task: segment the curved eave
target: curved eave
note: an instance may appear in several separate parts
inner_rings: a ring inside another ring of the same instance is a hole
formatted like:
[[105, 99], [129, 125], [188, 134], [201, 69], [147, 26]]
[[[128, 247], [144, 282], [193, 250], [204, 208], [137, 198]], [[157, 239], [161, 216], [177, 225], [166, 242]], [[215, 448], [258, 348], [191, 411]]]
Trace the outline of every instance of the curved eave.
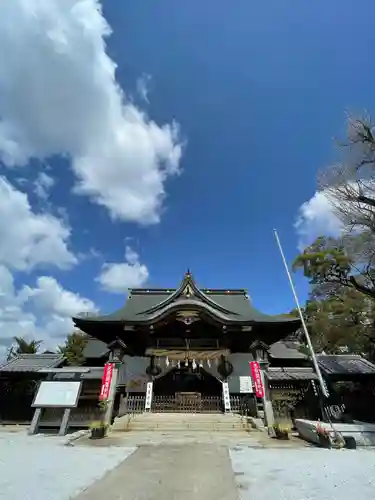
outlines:
[[156, 312], [163, 311], [166, 307], [170, 305], [177, 300], [182, 294], [184, 290], [187, 286], [190, 286], [193, 292], [194, 296], [198, 297], [202, 302], [208, 305], [224, 314], [236, 314], [217, 303], [200, 290], [195, 283], [190, 273], [187, 273], [180, 285], [173, 293], [161, 302], [153, 307], [143, 311], [143, 314], [151, 315]]
[[91, 326], [96, 327], [99, 325], [105, 326], [103, 325], [113, 326], [117, 325], [121, 326], [125, 321], [118, 319], [108, 319], [104, 316], [99, 317], [85, 317], [87, 318], [73, 317], [72, 319], [75, 326], [81, 330], [86, 331], [85, 328]]
[[249, 317], [241, 316], [238, 314], [231, 316], [224, 314], [213, 307], [209, 305], [193, 299], [186, 299], [173, 302], [162, 309], [157, 311], [153, 314], [148, 316], [147, 318], [143, 318], [140, 322], [145, 323], [152, 323], [163, 318], [176, 311], [183, 310], [190, 310], [201, 311], [208, 314], [213, 318], [217, 320], [221, 323], [228, 324], [249, 325], [260, 324], [287, 325], [298, 327], [300, 326], [300, 319], [296, 318], [291, 318], [279, 316], [269, 316], [261, 314], [254, 310], [254, 317], [248, 316]]
[[109, 326], [134, 325], [146, 325], [154, 323], [163, 319], [170, 314], [174, 312], [192, 309], [196, 311], [200, 311], [207, 314], [218, 322], [223, 324], [244, 326], [245, 325], [274, 325], [294, 327], [296, 329], [301, 325], [300, 318], [291, 318], [279, 316], [269, 316], [258, 313], [254, 310], [254, 317], [246, 317], [242, 316], [232, 317], [222, 313], [209, 305], [192, 299], [186, 299], [177, 301], [167, 305], [162, 310], [158, 310], [146, 317], [142, 317], [130, 319], [125, 317], [119, 317], [117, 312], [106, 316], [88, 317], [82, 318], [74, 317], [73, 321], [76, 326], [84, 330], [88, 327], [100, 324]]
[[160, 320], [172, 313], [175, 312], [187, 310], [199, 311], [207, 314], [221, 322], [226, 323], [234, 321], [238, 323], [238, 318], [232, 318], [227, 314], [220, 311], [208, 304], [197, 300], [191, 299], [186, 299], [184, 300], [180, 300], [171, 303], [156, 311], [152, 314], [149, 314], [146, 319], [147, 322], [155, 322], [156, 320]]

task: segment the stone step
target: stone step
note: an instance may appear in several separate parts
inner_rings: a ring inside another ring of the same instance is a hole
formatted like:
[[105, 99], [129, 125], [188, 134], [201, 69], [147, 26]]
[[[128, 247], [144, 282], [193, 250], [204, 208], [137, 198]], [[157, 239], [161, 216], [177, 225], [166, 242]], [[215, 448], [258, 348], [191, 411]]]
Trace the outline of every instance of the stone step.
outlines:
[[228, 413], [229, 414], [215, 413], [154, 413], [148, 412], [150, 413], [143, 413], [134, 415], [134, 418], [149, 419], [176, 420], [180, 421], [184, 419], [189, 420], [214, 421], [219, 421], [238, 420], [243, 418], [239, 415]]
[[250, 430], [251, 427], [246, 420], [237, 415], [220, 415], [188, 414], [142, 414], [131, 417], [126, 416], [115, 419], [112, 429], [116, 431], [148, 431], [152, 430], [165, 431], [194, 431], [217, 432], [233, 432], [231, 431], [244, 432]]
[[209, 423], [201, 422], [149, 422], [133, 420], [130, 420], [130, 425], [140, 427], [173, 427], [196, 428], [200, 427], [203, 428], [209, 428], [213, 427], [222, 428], [243, 428], [246, 426], [240, 422], [227, 422], [229, 423], [218, 422]]
[[248, 429], [242, 426], [198, 426], [170, 425], [139, 425], [139, 424], [130, 422], [130, 423], [123, 426], [117, 425], [113, 426], [113, 430], [118, 431], [171, 431], [175, 431], [214, 432], [244, 432], [248, 430]]
[[[183, 414], [175, 414], [159, 413], [161, 414], [143, 413], [145, 414], [134, 415], [130, 417], [134, 420], [149, 422], [188, 422], [186, 423], [195, 422], [205, 422], [209, 423], [222, 422], [228, 423], [229, 422], [241, 422], [242, 418], [238, 415], [228, 414]], [[129, 418], [127, 415], [120, 418]]]

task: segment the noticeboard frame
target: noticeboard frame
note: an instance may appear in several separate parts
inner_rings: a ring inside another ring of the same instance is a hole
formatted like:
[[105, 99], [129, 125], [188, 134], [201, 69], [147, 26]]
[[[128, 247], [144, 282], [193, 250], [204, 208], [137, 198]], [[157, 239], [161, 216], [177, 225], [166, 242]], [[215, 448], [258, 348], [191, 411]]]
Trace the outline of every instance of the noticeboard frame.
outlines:
[[[245, 375], [247, 376], [239, 376], [240, 393], [243, 394], [254, 394], [254, 386], [252, 378], [250, 375]], [[242, 390], [244, 385], [245, 381], [244, 378], [247, 381], [250, 387], [250, 390]]]
[[[35, 395], [31, 407], [34, 408], [60, 408], [64, 409], [71, 408], [77, 408], [82, 389], [82, 381], [45, 381], [45, 380], [41, 382]], [[59, 385], [63, 384], [67, 385], [68, 384], [73, 384], [77, 387], [76, 392], [74, 403], [69, 405], [65, 403], [63, 404], [43, 404], [37, 403], [38, 394], [43, 384], [47, 385], [56, 384], [60, 384]]]

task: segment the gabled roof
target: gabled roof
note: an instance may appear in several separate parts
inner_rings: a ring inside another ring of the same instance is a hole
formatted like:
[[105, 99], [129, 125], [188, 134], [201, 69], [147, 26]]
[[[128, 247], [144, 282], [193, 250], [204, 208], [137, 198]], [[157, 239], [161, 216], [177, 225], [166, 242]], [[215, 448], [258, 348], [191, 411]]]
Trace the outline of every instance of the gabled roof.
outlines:
[[37, 372], [41, 369], [46, 368], [56, 368], [61, 365], [64, 361], [64, 357], [58, 354], [20, 354], [0, 367], [0, 372], [26, 372], [24, 373], [33, 372]]
[[214, 317], [221, 322], [229, 324], [234, 323], [244, 324], [255, 323], [286, 323], [293, 324], [297, 328], [300, 323], [300, 319], [284, 315], [273, 316], [261, 313], [252, 305], [245, 289], [228, 290], [224, 289], [199, 289], [196, 284], [190, 272], [187, 272], [179, 287], [175, 289], [131, 289], [125, 305], [114, 313], [102, 316], [89, 316], [72, 318], [77, 326], [83, 329], [84, 324], [101, 322], [130, 324], [151, 323], [174, 311], [186, 310], [201, 311]]

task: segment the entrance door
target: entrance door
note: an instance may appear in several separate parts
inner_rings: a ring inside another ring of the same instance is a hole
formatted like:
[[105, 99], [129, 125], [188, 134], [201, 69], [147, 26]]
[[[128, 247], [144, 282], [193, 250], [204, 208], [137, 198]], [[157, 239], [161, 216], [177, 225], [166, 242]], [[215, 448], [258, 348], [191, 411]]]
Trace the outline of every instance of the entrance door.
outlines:
[[199, 366], [194, 370], [191, 363], [187, 366], [184, 365], [179, 368], [173, 368], [164, 375], [158, 378], [154, 382], [154, 395], [158, 396], [165, 395], [174, 395], [181, 392], [188, 393], [198, 393], [204, 396], [221, 396], [222, 392], [222, 383], [212, 375]]
[[169, 372], [155, 380], [154, 385], [153, 407], [152, 410], [156, 412], [182, 412], [187, 413], [218, 412], [222, 411], [222, 385], [220, 381], [200, 367], [193, 368], [190, 362], [189, 365], [171, 369]]

